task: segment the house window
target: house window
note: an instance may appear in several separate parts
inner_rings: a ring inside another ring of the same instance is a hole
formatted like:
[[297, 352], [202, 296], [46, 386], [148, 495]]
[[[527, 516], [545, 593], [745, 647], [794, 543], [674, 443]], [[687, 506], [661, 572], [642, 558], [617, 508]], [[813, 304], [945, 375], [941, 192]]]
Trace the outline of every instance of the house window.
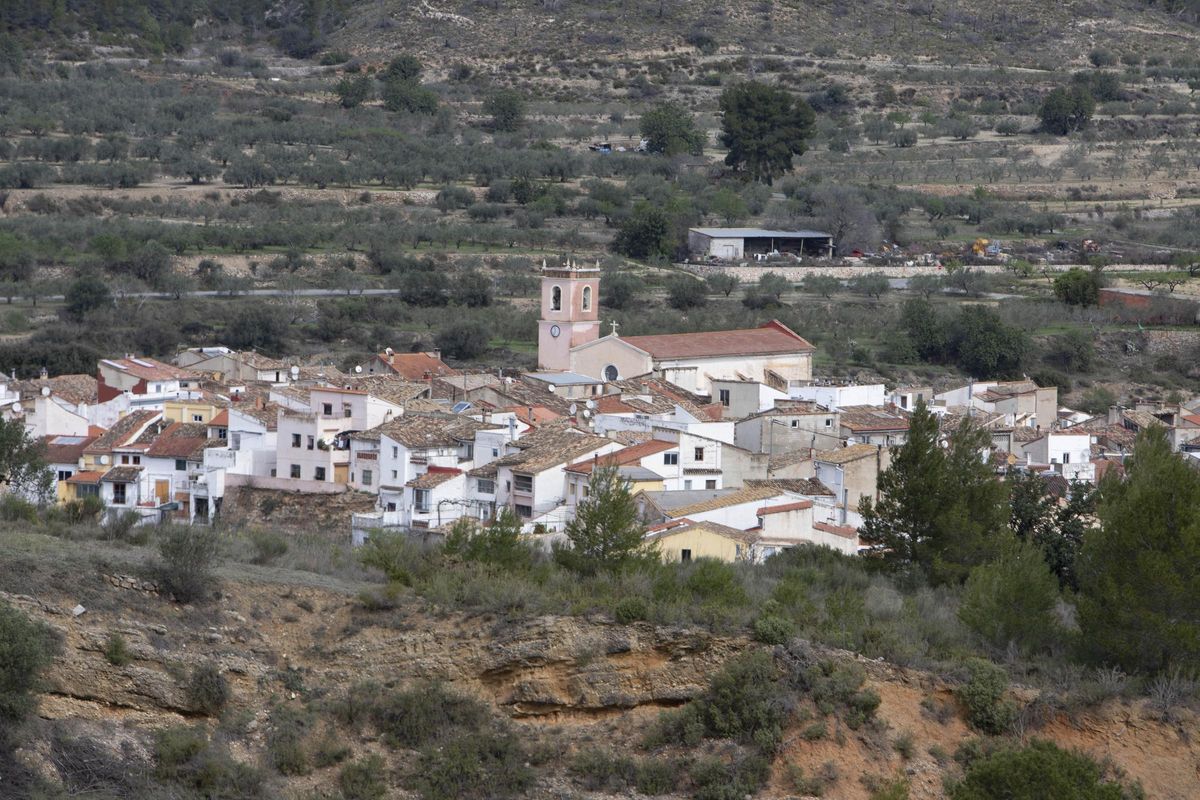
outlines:
[[705, 484], [705, 489], [711, 490], [715, 490], [717, 488], [715, 479], [706, 479]]
[[1070, 454], [1064, 452], [1063, 455], [1063, 459], [1062, 464], [1066, 464], [1070, 463]]
[[694, 450], [694, 461], [703, 461], [704, 459], [705, 452], [703, 447], [695, 447]]
[[140, 463], [141, 459], [139, 455], [134, 455], [132, 458], [132, 463], [135, 465], [140, 465]]
[[517, 504], [513, 507], [518, 517], [527, 519], [532, 517], [532, 507], [528, 505]]
[[362, 472], [362, 478], [361, 483], [365, 486], [371, 486], [373, 482], [373, 470], [364, 469]]
[[720, 404], [724, 407], [730, 407], [730, 390], [726, 389], [719, 389], [719, 400]]
[[64, 482], [73, 476], [73, 472], [69, 470], [61, 470], [57, 472], [57, 480], [60, 482]]
[[398, 479], [398, 471], [396, 470], [392, 470], [391, 473], [391, 478], [394, 480]]
[[301, 435], [295, 432], [292, 436], [292, 448], [301, 448]]
[[296, 464], [292, 464], [290, 467], [290, 477], [294, 479], [299, 479], [301, 476], [301, 469], [300, 465]]
[[681, 549], [681, 562], [686, 563], [690, 562], [692, 559], [692, 551], [689, 549]]
[[228, 433], [226, 428], [217, 428], [217, 438], [223, 440], [227, 438], [227, 433]]
[[799, 421], [797, 420], [791, 420], [790, 423], [790, 427], [793, 428], [798, 428], [799, 426]]
[[575, 497], [576, 491], [576, 485], [573, 481], [569, 483], [568, 490], [569, 496]]
[[186, 471], [187, 467], [187, 462], [183, 459], [175, 459], [175, 471], [181, 472]]
[[319, 481], [326, 481], [326, 467], [314, 467], [314, 480]]
[[353, 413], [351, 405], [347, 404], [343, 404], [343, 418], [351, 418]]
[[394, 458], [398, 458], [398, 450], [399, 450], [398, 446], [393, 446], [392, 449], [392, 457]]
[[95, 484], [85, 484], [76, 486], [76, 495], [79, 498], [94, 497], [99, 497], [99, 486]]
[[583, 498], [587, 498], [590, 494], [590, 490], [589, 486], [585, 484], [581, 488]]
[[122, 465], [129, 465], [130, 461], [129, 455], [126, 454], [121, 456], [121, 461]]
[[692, 489], [692, 485], [693, 483], [691, 479], [685, 479], [683, 483], [683, 487], [685, 491]]
[[827, 428], [831, 427], [832, 423], [832, 421], [830, 418], [826, 418], [824, 422], [825, 427]]
[[494, 458], [498, 457], [499, 453], [499, 449], [497, 448], [493, 448], [492, 451], [492, 457]]
[[465, 452], [464, 458], [467, 460], [473, 459], [474, 455], [474, 445], [471, 441], [464, 444]]
[[515, 491], [528, 493], [533, 491], [533, 478], [529, 475], [513, 474], [513, 482]]
[[592, 299], [592, 290], [590, 286], [584, 286], [582, 294], [582, 310], [587, 311], [591, 309]]
[[113, 505], [122, 505], [126, 504], [126, 489], [127, 485], [123, 483], [113, 483]]
[[416, 489], [414, 492], [414, 510], [419, 513], [428, 513], [430, 510], [430, 491], [425, 489]]
[[561, 311], [562, 305], [562, 291], [560, 287], [554, 286], [551, 293], [551, 311]]
[[313, 450], [315, 445], [315, 440], [314, 436], [307, 436], [307, 445], [306, 450]]
[[477, 489], [479, 493], [492, 495], [495, 494], [495, 481], [481, 478], [477, 480]]
[[204, 422], [203, 414], [193, 414], [192, 417], [193, 422], [200, 423]]
[[903, 410], [908, 408], [908, 395], [901, 395], [900, 400], [900, 406]]
[[[236, 451], [240, 450], [241, 438], [241, 433], [233, 433], [231, 437], [231, 448]], [[225, 431], [222, 429], [222, 433]]]
[[394, 512], [397, 510], [395, 502], [388, 502], [386, 505], [386, 511], [390, 512]]
[[668, 452], [664, 454], [664, 465], [678, 465], [678, 461], [679, 455], [677, 452]]
[[322, 403], [322, 414], [325, 416], [332, 416], [333, 412], [333, 403]]

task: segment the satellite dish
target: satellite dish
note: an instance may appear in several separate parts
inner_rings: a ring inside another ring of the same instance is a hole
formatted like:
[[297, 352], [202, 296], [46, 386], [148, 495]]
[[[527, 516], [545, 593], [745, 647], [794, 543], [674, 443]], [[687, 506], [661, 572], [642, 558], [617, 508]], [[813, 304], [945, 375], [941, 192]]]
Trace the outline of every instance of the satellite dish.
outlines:
[[592, 412], [590, 410], [586, 410], [582, 413], [585, 418], [589, 418], [592, 416]]
[[13, 413], [17, 414], [21, 414], [23, 410], [21, 403], [17, 402], [12, 405], [12, 409]]
[[554, 393], [556, 390], [556, 385], [552, 384], [549, 384], [547, 388], [550, 393]]
[[576, 403], [572, 403], [569, 407], [569, 413], [574, 416], [578, 410]]
[[588, 399], [585, 403], [585, 407], [590, 410], [590, 409], [594, 409], [596, 405], [594, 400]]
[[102, 465], [108, 465], [109, 461], [109, 455], [101, 455], [99, 458], [99, 463]]
[[41, 389], [41, 395], [44, 397], [49, 397], [51, 394], [51, 390], [49, 386], [43, 386]]
[[300, 371], [298, 366], [294, 365], [290, 369], [290, 373], [293, 379], [298, 378]]
[[356, 365], [354, 368], [354, 372], [357, 374], [361, 374], [363, 371], [363, 367], [360, 365]]

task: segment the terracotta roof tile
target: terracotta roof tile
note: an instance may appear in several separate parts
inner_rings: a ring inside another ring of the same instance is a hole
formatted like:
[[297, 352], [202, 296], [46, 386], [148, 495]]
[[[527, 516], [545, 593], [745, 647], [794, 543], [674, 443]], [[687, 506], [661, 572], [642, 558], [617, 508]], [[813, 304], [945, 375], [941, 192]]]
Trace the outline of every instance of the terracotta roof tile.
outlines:
[[420, 352], [414, 353], [389, 353], [385, 352], [377, 355], [377, 359], [394, 373], [410, 381], [424, 381], [431, 378], [458, 375], [457, 371], [446, 364], [433, 353]]
[[142, 471], [142, 467], [138, 466], [119, 466], [108, 470], [103, 477], [101, 481], [111, 483], [130, 483], [138, 480]]
[[813, 528], [824, 532], [833, 534], [847, 538], [858, 539], [858, 531], [852, 527], [836, 525], [818, 521], [813, 523]]
[[813, 507], [813, 501], [809, 500], [803, 500], [790, 503], [772, 506], [767, 506], [757, 509], [756, 515], [760, 517], [767, 515], [789, 512], [799, 510], [809, 509]]
[[427, 472], [409, 481], [406, 486], [416, 489], [430, 489], [452, 480], [462, 475], [462, 470], [451, 468], [430, 467]]
[[148, 410], [139, 410], [130, 413], [116, 421], [110, 429], [91, 443], [86, 449], [85, 453], [109, 453], [115, 447], [125, 446], [135, 440], [145, 427], [161, 417], [161, 412]]
[[749, 479], [744, 482], [746, 486], [775, 488], [779, 493], [786, 492], [807, 496], [826, 496], [831, 497], [835, 494], [815, 477], [806, 479]]
[[648, 528], [644, 540], [652, 542], [687, 531], [704, 530], [726, 538], [732, 539], [744, 544], [753, 544], [758, 541], [758, 535], [751, 531], [746, 531], [709, 521], [696, 521], [686, 518], [671, 520]]
[[582, 474], [590, 474], [596, 466], [622, 466], [636, 463], [646, 457], [671, 449], [678, 447], [676, 443], [659, 440], [651, 440], [626, 447], [618, 451], [575, 463], [566, 467], [566, 471]]
[[844, 464], [874, 455], [879, 451], [876, 445], [861, 443], [829, 450], [821, 451], [814, 454], [814, 460], [834, 464]]
[[118, 359], [102, 359], [100, 363], [122, 373], [128, 374], [143, 380], [194, 380], [199, 379], [200, 375], [189, 370], [185, 370], [149, 357], [135, 357]]
[[96, 436], [60, 436], [42, 437], [39, 441], [44, 445], [44, 458], [47, 464], [61, 464], [76, 463], [83, 455], [87, 447], [95, 440]]
[[907, 415], [884, 408], [873, 406], [844, 406], [839, 409], [839, 419], [840, 425], [853, 431], [869, 432], [874, 431], [907, 431], [909, 427], [909, 419]]
[[413, 413], [398, 417], [364, 433], [376, 432], [412, 449], [435, 447], [452, 447], [463, 441], [474, 440], [476, 431], [495, 429], [499, 426], [480, 422], [469, 417], [442, 413]]
[[626, 342], [645, 351], [657, 359], [723, 357], [727, 356], [783, 354], [814, 351], [813, 345], [777, 321], [773, 320], [758, 328], [708, 332], [620, 337]]
[[48, 387], [52, 394], [72, 404], [93, 403], [97, 400], [98, 382], [94, 376], [82, 374], [67, 374], [43, 379], [42, 378], [18, 381], [14, 386], [23, 398], [33, 398], [40, 395], [43, 388]]
[[703, 501], [682, 507], [669, 510], [669, 516], [678, 518], [737, 505], [763, 500], [780, 495], [776, 489], [764, 486], [749, 486], [739, 489], [735, 489]]
[[558, 464], [568, 463], [572, 460], [612, 443], [610, 439], [581, 432], [576, 429], [558, 424], [545, 426], [525, 435], [513, 443], [520, 450], [501, 457], [492, 463], [495, 467], [508, 466], [520, 472], [538, 472]]
[[207, 433], [208, 425], [203, 423], [185, 423], [175, 422], [170, 425], [155, 438], [146, 451], [146, 456], [181, 459], [186, 458], [203, 449], [209, 438]]

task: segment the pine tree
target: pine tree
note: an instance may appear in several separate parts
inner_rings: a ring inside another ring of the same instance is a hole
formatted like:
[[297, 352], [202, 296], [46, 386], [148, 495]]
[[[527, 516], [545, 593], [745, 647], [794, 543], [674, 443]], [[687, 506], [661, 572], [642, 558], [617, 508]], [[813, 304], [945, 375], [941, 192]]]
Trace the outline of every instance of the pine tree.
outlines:
[[896, 450], [890, 465], [879, 477], [879, 502], [864, 499], [860, 508], [864, 521], [859, 533], [864, 542], [876, 547], [884, 561], [895, 567], [919, 568], [937, 582], [963, 581], [971, 567], [986, 562], [996, 555], [1000, 543], [996, 535], [1006, 527], [1009, 512], [1005, 486], [997, 480], [986, 457], [990, 444], [990, 434], [966, 420], [949, 436], [945, 449], [940, 444], [938, 419], [920, 402], [910, 420], [907, 442]]
[[605, 569], [618, 568], [646, 556], [643, 538], [644, 528], [639, 518], [636, 506], [627, 481], [619, 475], [615, 467], [604, 466], [594, 469], [589, 481], [587, 497], [577, 505], [575, 517], [566, 527], [565, 533], [571, 544], [571, 548], [558, 550], [557, 555], [560, 562], [577, 571], [589, 574]]
[[815, 113], [803, 98], [795, 98], [785, 89], [755, 82], [746, 82], [724, 90], [720, 98], [722, 121], [721, 143], [730, 150], [724, 162], [735, 169], [746, 171], [750, 178], [770, 185], [775, 178], [791, 171], [793, 156], [803, 154], [815, 123]]
[[1107, 476], [1101, 486], [1098, 510], [1101, 526], [1085, 536], [1079, 563], [1079, 620], [1083, 641], [1098, 662], [1116, 664], [1130, 671], [1158, 672], [1177, 666], [1194, 667], [1200, 657], [1200, 475], [1172, 451], [1164, 429], [1156, 426], [1140, 433], [1132, 456], [1127, 462], [1127, 480]]

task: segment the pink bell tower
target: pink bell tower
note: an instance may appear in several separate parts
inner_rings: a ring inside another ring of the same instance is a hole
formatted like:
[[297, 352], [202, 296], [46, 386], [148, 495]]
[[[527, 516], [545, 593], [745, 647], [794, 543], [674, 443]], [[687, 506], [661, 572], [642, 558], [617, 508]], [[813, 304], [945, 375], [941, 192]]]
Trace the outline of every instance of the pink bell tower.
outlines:
[[539, 322], [538, 355], [538, 369], [550, 371], [570, 371], [570, 349], [599, 338], [600, 329], [599, 312], [599, 290], [600, 270], [598, 261], [594, 267], [580, 267], [572, 260], [567, 260], [561, 267], [548, 268], [543, 260], [541, 292], [541, 318]]

